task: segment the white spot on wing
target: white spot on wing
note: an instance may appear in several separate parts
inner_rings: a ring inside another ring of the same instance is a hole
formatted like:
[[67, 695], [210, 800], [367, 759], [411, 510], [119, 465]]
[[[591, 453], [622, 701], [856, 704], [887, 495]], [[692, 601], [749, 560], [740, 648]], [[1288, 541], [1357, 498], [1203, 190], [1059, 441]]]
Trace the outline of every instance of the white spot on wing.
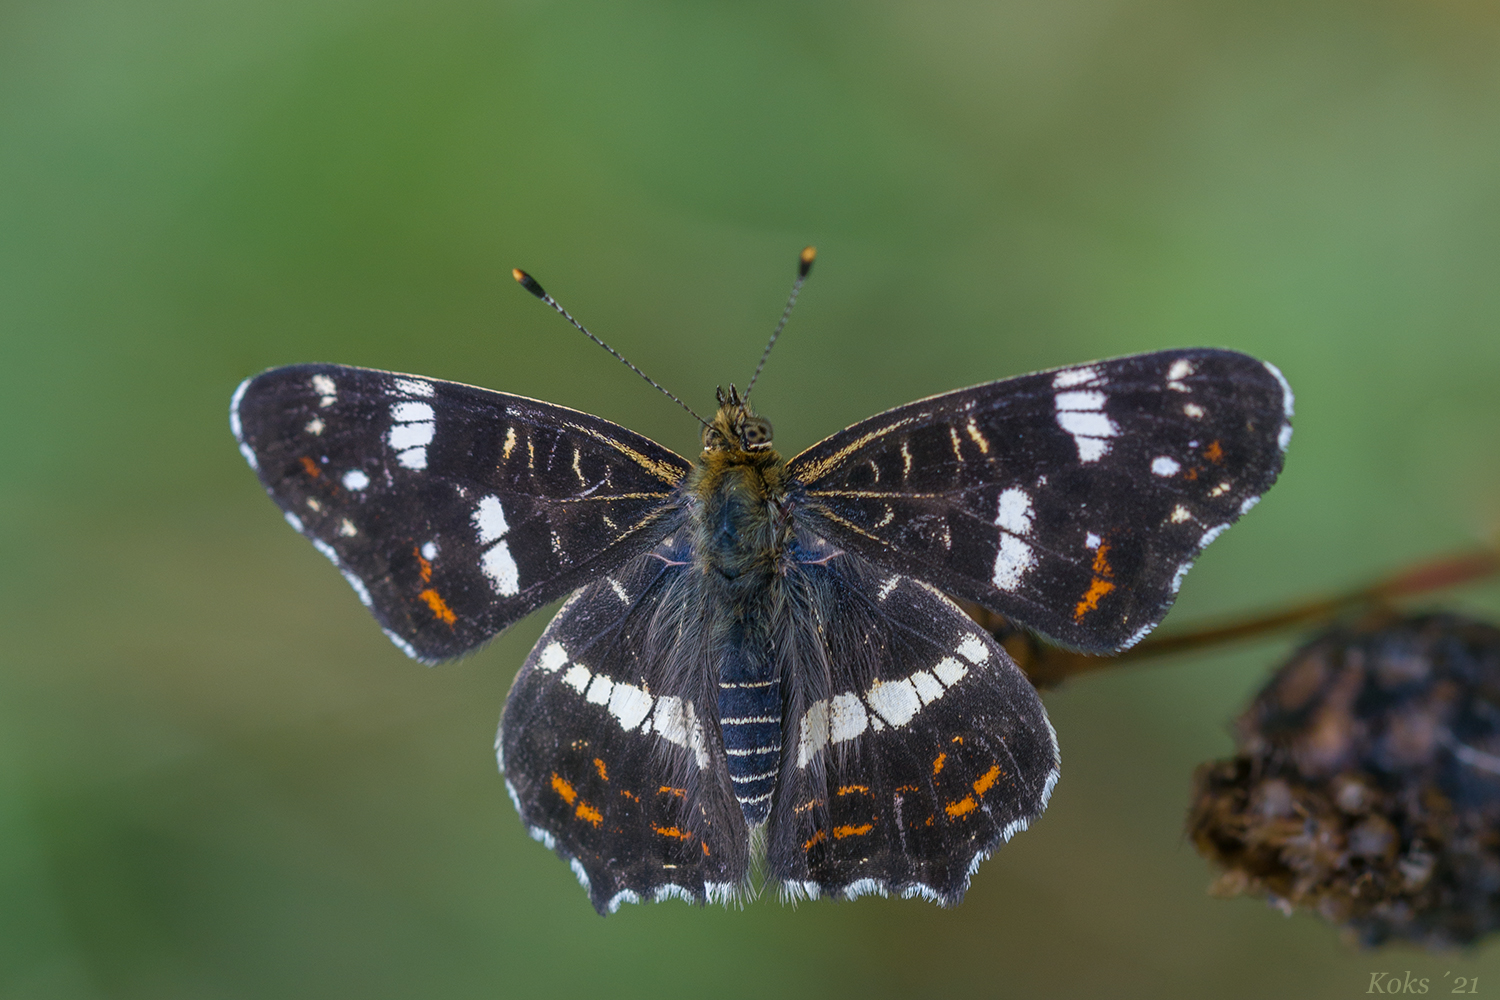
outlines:
[[878, 591], [878, 599], [882, 601], [886, 600], [890, 594], [900, 582], [900, 576], [893, 575], [886, 578], [882, 583]]
[[865, 731], [868, 725], [868, 720], [864, 706], [856, 695], [851, 692], [845, 692], [832, 699], [830, 713], [830, 735], [833, 742], [842, 742], [855, 738]]
[[1183, 410], [1184, 414], [1193, 419], [1198, 419], [1204, 416], [1205, 411], [1201, 406], [1190, 402], [1183, 405]]
[[553, 641], [543, 649], [536, 662], [539, 669], [551, 673], [559, 669], [566, 663], [568, 658], [565, 648], [559, 642]]
[[1177, 359], [1170, 367], [1168, 374], [1168, 380], [1180, 380], [1194, 373], [1195, 370], [1191, 362], [1185, 359]]
[[1102, 411], [1107, 397], [1103, 392], [1095, 391], [1069, 391], [1058, 393], [1055, 397], [1055, 409], [1059, 411]]
[[495, 495], [487, 495], [480, 499], [472, 516], [472, 520], [478, 535], [478, 539], [481, 544], [487, 544], [503, 537], [509, 529], [500, 500]]
[[1031, 531], [1033, 516], [1031, 500], [1026, 492], [1018, 488], [1008, 488], [1000, 494], [995, 524], [1003, 530], [1013, 534], [1027, 534]]
[[798, 753], [798, 767], [805, 767], [822, 749], [828, 740], [829, 734], [828, 704], [826, 700], [820, 700], [813, 703], [804, 714], [799, 726]]
[[397, 378], [395, 382], [395, 387], [398, 392], [417, 397], [429, 397], [433, 395], [434, 389], [430, 382], [406, 378]]
[[[1078, 449], [1080, 462], [1095, 462], [1109, 451], [1108, 439], [1119, 435], [1119, 427], [1102, 411], [1106, 400], [1105, 393], [1094, 391], [1059, 392], [1055, 398], [1056, 420], [1061, 428], [1072, 436]], [[1062, 382], [1063, 372], [1054, 378], [1054, 386], [1084, 384], [1080, 381]], [[1089, 384], [1101, 384], [1090, 379]], [[1093, 371], [1093, 369], [1079, 369], [1078, 371]]]
[[1118, 428], [1108, 416], [1100, 412], [1088, 411], [1060, 410], [1057, 414], [1057, 422], [1062, 429], [1075, 436], [1106, 438], [1118, 436]]
[[958, 660], [951, 657], [946, 657], [938, 662], [933, 669], [934, 674], [947, 686], [951, 687], [964, 677], [968, 671], [968, 667]]
[[581, 664], [575, 664], [562, 676], [562, 683], [571, 687], [581, 694], [587, 689], [592, 678], [591, 672]]
[[626, 590], [613, 576], [607, 578], [610, 585], [616, 595], [622, 602], [629, 603], [630, 599]]
[[340, 521], [339, 534], [346, 537], [352, 537], [358, 534], [356, 527], [347, 517]]
[[1258, 496], [1250, 496], [1245, 499], [1240, 506], [1239, 513], [1243, 515], [1253, 508], [1262, 499]]
[[921, 702], [911, 680], [902, 680], [887, 682], [876, 681], [865, 695], [865, 700], [875, 712], [893, 726], [899, 727], [905, 725], [921, 709]]
[[1052, 384], [1054, 388], [1060, 389], [1085, 384], [1098, 384], [1099, 376], [1098, 370], [1092, 367], [1085, 366], [1080, 368], [1066, 369], [1055, 373]]
[[1192, 519], [1191, 512], [1184, 506], [1179, 504], [1174, 507], [1169, 517], [1170, 521], [1175, 524], [1184, 523]]
[[331, 406], [336, 400], [336, 386], [332, 378], [324, 374], [318, 374], [311, 377], [311, 384], [314, 390], [321, 395], [320, 406], [325, 408]]
[[1002, 533], [1000, 537], [994, 570], [993, 579], [995, 586], [1008, 591], [1013, 591], [1018, 588], [1025, 573], [1035, 562], [1035, 557], [1031, 548], [1027, 543], [1012, 535]]
[[1158, 456], [1152, 461], [1151, 470], [1154, 474], [1160, 477], [1170, 477], [1176, 475], [1181, 469], [1180, 463], [1168, 456]]
[[397, 457], [398, 463], [404, 467], [416, 471], [423, 471], [427, 466], [427, 456], [425, 447], [415, 447], [404, 451], [398, 452]]
[[392, 449], [399, 452], [410, 448], [427, 446], [433, 439], [436, 424], [430, 422], [402, 423], [393, 424], [388, 433], [388, 441]]
[[666, 740], [692, 750], [699, 768], [707, 768], [709, 760], [701, 726], [697, 719], [692, 703], [673, 696], [665, 696], [657, 700], [651, 727]]
[[304, 531], [303, 523], [297, 515], [289, 511], [284, 513], [284, 517], [288, 524], [300, 533]]
[[1075, 437], [1075, 443], [1078, 449], [1080, 461], [1086, 463], [1097, 461], [1110, 451], [1109, 442], [1101, 438], [1083, 437]]
[[432, 541], [427, 541], [421, 548], [421, 553], [422, 557], [430, 561], [436, 558], [438, 551], [437, 545]]
[[400, 402], [391, 407], [391, 420], [403, 423], [430, 421], [434, 420], [434, 412], [432, 406], [424, 402]]
[[609, 711], [626, 731], [635, 730], [650, 712], [653, 700], [650, 695], [637, 686], [622, 683], [615, 685], [609, 700]]
[[608, 677], [602, 674], [595, 674], [591, 683], [584, 696], [587, 702], [599, 705], [606, 705], [609, 701], [614, 682]]
[[480, 561], [482, 570], [490, 579], [497, 592], [503, 596], [512, 596], [519, 592], [518, 568], [508, 548], [508, 544], [502, 540], [484, 554]]
[[954, 652], [976, 665], [988, 660], [989, 652], [983, 641], [973, 634], [965, 636], [959, 643]]
[[1288, 449], [1293, 432], [1292, 426], [1288, 423], [1283, 425], [1278, 436], [1278, 445], [1280, 450], [1284, 452]]
[[1085, 542], [1086, 548], [1093, 550], [1097, 550], [1102, 541], [1101, 537], [1094, 533], [1090, 532], [1086, 534]]
[[352, 469], [344, 474], [341, 481], [344, 487], [349, 490], [356, 491], [364, 490], [370, 483], [369, 476], [363, 471], [359, 469]]
[[944, 691], [943, 685], [931, 674], [925, 671], [916, 671], [909, 677], [923, 704], [928, 704], [940, 697]]
[[325, 423], [320, 417], [314, 416], [304, 427], [305, 432], [315, 436], [319, 436], [325, 428]]

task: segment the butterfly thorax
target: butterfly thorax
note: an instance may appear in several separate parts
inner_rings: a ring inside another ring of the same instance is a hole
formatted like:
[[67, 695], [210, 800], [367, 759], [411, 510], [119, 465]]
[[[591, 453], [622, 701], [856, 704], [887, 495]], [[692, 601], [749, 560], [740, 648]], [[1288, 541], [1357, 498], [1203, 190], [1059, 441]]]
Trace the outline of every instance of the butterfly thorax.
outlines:
[[686, 485], [694, 503], [694, 517], [698, 534], [697, 552], [703, 571], [717, 574], [736, 589], [762, 590], [776, 573], [779, 560], [791, 540], [791, 525], [784, 513], [788, 479], [786, 463], [771, 445], [771, 422], [752, 413], [732, 387], [728, 396], [720, 392], [720, 405], [713, 422], [703, 430], [703, 451]]

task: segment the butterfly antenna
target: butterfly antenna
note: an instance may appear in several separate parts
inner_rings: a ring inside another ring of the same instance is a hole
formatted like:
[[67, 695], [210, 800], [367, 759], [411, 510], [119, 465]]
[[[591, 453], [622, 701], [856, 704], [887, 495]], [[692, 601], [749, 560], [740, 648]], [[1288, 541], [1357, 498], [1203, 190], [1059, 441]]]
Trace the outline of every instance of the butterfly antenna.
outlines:
[[788, 321], [801, 289], [809, 273], [816, 256], [816, 248], [808, 246], [801, 251], [797, 276], [782, 315], [765, 348], [742, 399], [747, 402], [757, 380], [775, 343]]
[[515, 279], [522, 287], [555, 310], [571, 324], [591, 340], [607, 351], [652, 386], [675, 402], [683, 409], [706, 427], [712, 426], [689, 407], [686, 403], [648, 376], [624, 357], [592, 333], [574, 318], [527, 273], [519, 269], [513, 269], [512, 274]]

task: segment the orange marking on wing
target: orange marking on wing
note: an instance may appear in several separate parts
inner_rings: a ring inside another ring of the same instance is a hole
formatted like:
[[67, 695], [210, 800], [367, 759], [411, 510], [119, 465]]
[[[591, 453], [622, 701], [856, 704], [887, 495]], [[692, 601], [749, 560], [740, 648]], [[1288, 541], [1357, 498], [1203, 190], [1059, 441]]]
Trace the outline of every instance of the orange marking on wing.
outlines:
[[602, 814], [587, 803], [580, 801], [576, 809], [576, 815], [597, 828], [602, 823]]
[[952, 738], [951, 742], [960, 744], [961, 746], [964, 742], [963, 736], [956, 736]]
[[941, 772], [945, 764], [947, 755], [946, 752], [940, 752], [933, 762], [933, 775], [935, 776]]
[[1094, 574], [1105, 577], [1110, 577], [1114, 574], [1106, 555], [1111, 547], [1109, 542], [1102, 542], [1096, 552], [1092, 566]]
[[898, 786], [895, 790], [896, 793], [900, 794], [920, 791], [919, 790], [917, 785], [906, 785]]
[[807, 851], [817, 844], [826, 840], [826, 835], [824, 830], [818, 829], [811, 838], [804, 842], [804, 851]]
[[663, 785], [658, 788], [658, 793], [668, 793], [676, 796], [680, 798], [685, 797], [685, 789], [671, 787]]
[[858, 826], [848, 825], [835, 827], [833, 831], [833, 838], [840, 839], [852, 836], [861, 836], [869, 833], [873, 828], [872, 824], [867, 823]]
[[418, 596], [427, 603], [435, 617], [451, 627], [455, 624], [457, 618], [455, 614], [436, 590], [427, 589], [420, 592]]
[[622, 789], [619, 794], [624, 797], [628, 798], [633, 801], [639, 803], [640, 800], [638, 796], [627, 790]]
[[430, 582], [432, 574], [432, 563], [421, 555], [420, 550], [414, 546], [412, 551], [414, 556], [418, 561], [421, 580], [425, 583]]
[[1000, 767], [996, 764], [977, 780], [973, 783], [973, 787], [976, 793], [981, 796], [987, 792], [995, 783], [998, 779], [1001, 773]]
[[794, 813], [801, 813], [806, 812], [821, 804], [823, 800], [811, 800], [795, 807], [794, 808]]
[[321, 475], [321, 471], [314, 460], [308, 456], [301, 456], [300, 461], [309, 476], [316, 478]]
[[868, 794], [869, 790], [868, 786], [860, 785], [841, 786], [836, 792], [836, 795], [841, 796], [854, 793], [859, 793]]
[[973, 796], [967, 796], [963, 799], [955, 802], [950, 802], [945, 806], [945, 810], [950, 817], [955, 819], [963, 816], [971, 812], [977, 808], [977, 804]]
[[1198, 477], [1199, 470], [1195, 467], [1190, 469], [1184, 474], [1184, 478], [1189, 481], [1195, 481]]
[[608, 781], [606, 766], [602, 759], [596, 757], [593, 761], [594, 765], [602, 780]]
[[1074, 614], [1075, 620], [1080, 620], [1088, 613], [1096, 609], [1100, 599], [1112, 591], [1115, 587], [1114, 583], [1095, 577], [1092, 582], [1089, 590], [1076, 605]]
[[1212, 463], [1217, 464], [1221, 464], [1224, 457], [1224, 453], [1219, 441], [1215, 439], [1204, 452], [1204, 457]]
[[700, 845], [705, 856], [710, 856], [710, 851], [708, 845], [704, 842], [700, 841]]
[[930, 815], [925, 821], [924, 825], [929, 827], [934, 825], [935, 816]]
[[681, 840], [687, 840], [693, 836], [690, 832], [683, 831], [676, 827], [663, 827], [653, 824], [652, 828], [657, 834]]
[[558, 792], [567, 804], [571, 805], [577, 797], [577, 793], [573, 786], [554, 771], [551, 776], [551, 787]]

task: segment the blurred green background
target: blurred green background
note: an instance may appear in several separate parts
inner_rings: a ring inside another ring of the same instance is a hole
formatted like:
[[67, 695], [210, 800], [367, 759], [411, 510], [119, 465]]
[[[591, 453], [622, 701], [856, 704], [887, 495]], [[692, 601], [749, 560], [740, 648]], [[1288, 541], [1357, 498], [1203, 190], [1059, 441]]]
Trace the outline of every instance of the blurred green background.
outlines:
[[[233, 447], [225, 407], [239, 380], [268, 366], [323, 359], [457, 379], [589, 409], [691, 454], [695, 425], [509, 280], [519, 264], [643, 369], [701, 408], [717, 383], [744, 382], [780, 309], [800, 246], [817, 244], [820, 264], [756, 394], [786, 455], [874, 411], [947, 388], [1102, 356], [1182, 345], [1229, 345], [1276, 361], [1298, 391], [1297, 433], [1281, 483], [1191, 574], [1167, 627], [1328, 590], [1494, 534], [1500, 507], [1500, 9], [1482, 0], [1304, 0], [1250, 4], [1139, 0], [763, 3], [301, 0], [14, 0], [0, 5], [0, 987], [0, 997], [983, 996], [1342, 997], [1365, 993], [1371, 971], [1479, 975], [1482, 993], [1500, 989], [1498, 953], [1352, 952], [1320, 921], [1204, 894], [1211, 873], [1180, 834], [1193, 766], [1231, 750], [1226, 727], [1293, 638], [1084, 678], [1046, 698], [1063, 746], [1064, 775], [1047, 816], [980, 869], [966, 903], [948, 912], [911, 900], [701, 910], [670, 902], [597, 918], [567, 868], [524, 834], [496, 773], [490, 745], [506, 688], [547, 616], [539, 614], [465, 662], [428, 670], [386, 642], [333, 568], [287, 527]], [[1500, 589], [1490, 584], [1430, 602], [1500, 616]]]

